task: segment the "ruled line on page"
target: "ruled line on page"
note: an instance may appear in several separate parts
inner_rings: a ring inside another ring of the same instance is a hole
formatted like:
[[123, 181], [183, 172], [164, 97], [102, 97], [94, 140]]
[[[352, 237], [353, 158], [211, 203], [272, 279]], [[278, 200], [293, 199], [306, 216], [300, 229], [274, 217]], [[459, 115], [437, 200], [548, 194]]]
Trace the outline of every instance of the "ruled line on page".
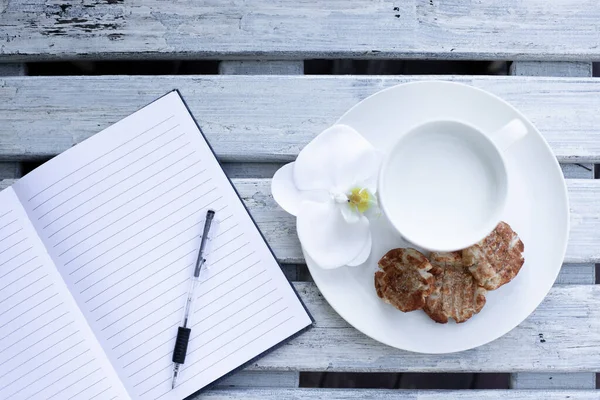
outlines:
[[[54, 368], [54, 369], [38, 378], [40, 380], [42, 380], [51, 374], [55, 372], [58, 368]], [[24, 387], [20, 390], [18, 390], [18, 391], [11, 394], [11, 397], [17, 394], [24, 389], [26, 388]], [[71, 349], [84, 342], [82, 341], [81, 341], [76, 344], [70, 347], [69, 349]], [[68, 364], [67, 363], [63, 363], [63, 364], [59, 366], [61, 367]], [[15, 380], [17, 381], [13, 381], [13, 382], [17, 382], [19, 379]], [[34, 372], [35, 370], [31, 371], [29, 372]], [[35, 394], [39, 393], [40, 392], [36, 392]], [[90, 360], [90, 362], [92, 361], [94, 360]]]
[[[122, 217], [109, 223], [93, 233], [84, 238], [59, 254], [59, 258], [67, 252], [99, 233], [128, 217], [127, 214]], [[152, 202], [157, 200], [168, 193], [172, 190], [186, 183], [199, 175], [205, 171], [202, 171], [194, 175], [179, 183], [175, 186], [164, 191], [158, 196], [138, 207], [138, 211]], [[157, 212], [167, 205], [179, 199], [178, 197], [160, 205], [155, 209], [141, 218], [121, 230], [124, 230]], [[211, 181], [212, 178], [208, 178], [199, 184], [191, 188], [186, 194]]]
[[[104, 255], [115, 248], [123, 244], [129, 240], [136, 237], [141, 233], [158, 224], [174, 214], [179, 211], [187, 207], [214, 191], [214, 188], [202, 194], [169, 214], [138, 231], [122, 241], [115, 246], [107, 250], [100, 255], [84, 263], [74, 270], [68, 274], [71, 275], [95, 260], [100, 257]], [[162, 233], [193, 215], [199, 211], [194, 211], [185, 217], [179, 220], [165, 228], [158, 234]], [[75, 258], [70, 260], [64, 264], [66, 266], [71, 262], [75, 260]], [[96, 244], [95, 244], [89, 248], [93, 248]]]
[[[145, 277], [141, 280], [134, 283], [130, 285], [126, 288], [114, 295], [110, 298], [95, 306], [91, 311], [94, 312], [99, 308], [120, 296], [126, 293], [130, 290], [134, 288], [138, 285], [153, 277], [157, 274], [163, 271], [164, 269], [173, 264], [188, 256], [197, 252], [197, 249], [193, 249], [193, 250], [185, 254], [179, 258], [174, 261], [155, 271]], [[134, 275], [142, 271], [141, 269], [135, 271], [123, 278], [116, 282], [112, 287], [108, 287], [85, 301], [87, 303], [95, 298], [100, 295], [122, 283], [127, 279], [131, 278]], [[171, 275], [166, 278], [167, 280], [192, 266], [194, 264], [188, 264]], [[143, 292], [137, 296], [141, 295], [155, 288], [157, 284], [150, 287]]]
[[[63, 367], [79, 357], [89, 352], [91, 349], [87, 349], [82, 352], [59, 365], [54, 366], [50, 371], [43, 375], [37, 378], [39, 379], [43, 379], [57, 370]], [[16, 382], [17, 382], [29, 374], [35, 371], [34, 369], [26, 374], [21, 376], [2, 388], [1, 390], [3, 390], [11, 385]], [[59, 354], [63, 354], [67, 351], [72, 349], [82, 343], [84, 342], [82, 341], [70, 347], [66, 350]], [[46, 364], [50, 361], [55, 359], [51, 357], [51, 359], [42, 364], [38, 365], [38, 369], [42, 365]]]
[[30, 247], [26, 249], [22, 251], [22, 252], [15, 255], [11, 258], [7, 260], [0, 264], [0, 267], [7, 264], [8, 263], [21, 255], [31, 250], [34, 247]]
[[20, 227], [17, 231], [13, 232], [6, 236], [1, 239], [0, 238], [0, 243], [6, 239], [7, 239], [18, 233], [23, 229], [21, 228]]
[[[40, 352], [39, 352], [35, 355], [29, 358], [25, 361], [15, 367], [13, 367], [13, 371], [24, 365], [47, 351], [52, 349], [55, 345], [79, 333], [79, 331], [74, 331], [69, 335], [65, 337], [60, 339]], [[8, 371], [3, 375], [0, 376], [0, 378], [2, 378], [7, 375], [11, 373], [12, 371]], [[84, 340], [81, 340], [78, 344], [84, 342]], [[3, 363], [4, 364], [0, 364], [1, 365], [5, 364]]]
[[[5, 339], [11, 336], [12, 334], [17, 332], [31, 323], [36, 321], [41, 315], [37, 315], [39, 316], [35, 317], [24, 324], [23, 324], [17, 328], [1, 338], [0, 337], [0, 341]], [[59, 303], [48, 310], [44, 312], [47, 313], [63, 305], [62, 303]]]
[[[116, 210], [126, 205], [132, 201], [138, 198], [152, 190], [152, 189], [161, 185], [166, 181], [171, 179], [176, 176], [174, 174], [163, 181], [158, 183], [158, 184], [135, 197], [129, 200], [125, 203], [108, 212], [79, 229], [75, 231], [52, 246], [56, 247], [62, 243], [76, 234], [87, 228], [97, 221], [102, 219]], [[158, 195], [158, 196], [139, 206], [138, 209], [142, 208], [156, 200], [172, 190], [188, 182], [188, 181], [194, 177], [191, 177], [173, 187], [168, 188], [162, 193]], [[88, 239], [97, 233], [107, 228], [113, 224], [120, 221], [129, 215], [124, 215], [124, 216], [112, 222], [108, 225], [102, 228], [86, 238]], [[211, 177], [205, 182], [210, 181]], [[200, 172], [201, 174], [204, 170]]]
[[15, 223], [16, 222], [17, 222], [16, 218], [15, 220], [13, 220], [10, 222], [6, 224], [1, 227], [0, 226], [0, 230], [2, 230], [8, 226], [9, 226]]
[[[204, 354], [204, 359], [225, 347], [230, 345], [243, 336], [247, 335], [250, 332], [278, 315], [289, 307], [285, 307], [276, 313], [269, 316], [258, 323], [254, 325], [237, 336], [231, 340], [214, 349], [210, 352]], [[140, 396], [143, 396], [154, 389], [162, 385], [171, 380], [171, 378], [168, 378], [140, 394]], [[183, 364], [182, 375], [185, 370], [189, 370], [192, 366], [203, 360], [202, 358], [190, 364]], [[191, 352], [188, 352], [188, 355], [201, 348], [212, 341], [218, 338], [213, 338], [212, 340], [197, 348]], [[253, 339], [255, 340], [279, 326], [279, 324], [268, 331]], [[163, 368], [160, 372], [167, 368], [172, 368], [172, 365], [168, 365], [167, 367]], [[133, 386], [137, 387], [139, 384]], [[281, 323], [287, 322], [287, 320]], [[288, 320], [292, 318], [291, 316]], [[236, 327], [240, 325], [238, 324]], [[184, 382], [182, 381], [180, 384]]]
[[[164, 268], [156, 271], [140, 281], [135, 283], [124, 290], [121, 291], [109, 299], [106, 300], [95, 307], [91, 311], [93, 312], [103, 306], [107, 304], [126, 293], [130, 290], [136, 287], [136, 286], [164, 270]], [[142, 296], [161, 284], [162, 283], [170, 279], [184, 271], [188, 270], [195, 264], [187, 264], [170, 275], [163, 280], [151, 286], [140, 293], [131, 298], [130, 297], [130, 301]], [[179, 259], [186, 257], [191, 254], [196, 252], [195, 250], [186, 254]], [[174, 264], [174, 262], [168, 265]]]
[[31, 258], [15, 267], [7, 272], [1, 276], [0, 275], [0, 279], [2, 279], [13, 272], [18, 270], [30, 262], [36, 259], [37, 259], [38, 256], [36, 255]]
[[[183, 309], [183, 307], [178, 308], [176, 311], [164, 317], [159, 319], [152, 324], [147, 327], [143, 330], [135, 333], [124, 341], [119, 343], [111, 349], [114, 350], [123, 345], [138, 336], [146, 330], [158, 324], [168, 318], [175, 319], [178, 321], [174, 324], [169, 327], [172, 328], [176, 326], [181, 322], [181, 316], [175, 314]], [[167, 331], [165, 330], [160, 332], [163, 333]]]
[[[65, 262], [65, 266], [72, 262], [79, 257], [94, 249], [94, 247], [99, 245], [123, 232], [134, 225], [135, 225], [157, 212], [162, 210], [167, 206], [179, 200], [181, 198], [174, 198], [160, 205], [148, 213], [142, 216], [128, 225], [115, 232], [113, 232], [106, 238], [98, 242], [94, 242], [94, 246], [89, 247], [68, 261]], [[172, 213], [147, 226], [142, 230], [135, 233], [134, 236], [155, 225], [172, 215]], [[191, 202], [174, 211], [173, 214], [182, 208], [184, 208], [208, 194], [215, 189], [211, 189], [200, 196]], [[59, 258], [67, 252], [93, 236], [93, 235], [79, 242], [75, 243], [71, 247], [59, 254]], [[202, 182], [186, 192], [186, 194], [198, 188], [204, 184], [210, 181], [210, 178], [203, 182]], [[189, 180], [201, 174], [199, 173], [187, 179]]]
[[[261, 275], [265, 271], [263, 270], [246, 281], [244, 281], [240, 284], [227, 292], [226, 292], [224, 296], [238, 289], [242, 286], [246, 285], [247, 283]], [[159, 361], [170, 354], [171, 353], [165, 353], [153, 361], [149, 362], [147, 366], [137, 371], [128, 377], [130, 378], [140, 372], [144, 369], [150, 366], [156, 362]], [[218, 298], [209, 303], [208, 303], [203, 306], [204, 308], [221, 299], [219, 298]], [[189, 351], [188, 354], [190, 354]]]
[[[29, 283], [24, 287], [19, 290], [22, 290], [26, 289], [28, 288], [46, 277], [48, 276], [46, 275], [45, 275], [38, 278], [34, 281]], [[0, 299], [0, 304], [4, 303], [3, 302], [8, 300], [11, 299], [14, 294], [13, 292], [12, 294], [10, 294], [1, 300]]]
[[[57, 369], [71, 362], [81, 356], [89, 352], [91, 349], [87, 349], [73, 357], [57, 367], [56, 367], [50, 372], [37, 379], [43, 379], [52, 372]], [[26, 377], [36, 370], [30, 370], [30, 371], [22, 375], [18, 378], [12, 381], [5, 386], [0, 389], [0, 391], [4, 390], [20, 380]], [[38, 368], [45, 365], [66, 352], [72, 348], [68, 348], [68, 349], [60, 353], [56, 356], [38, 365]]]
[[[119, 331], [112, 335], [107, 338], [109, 340], [120, 334], [143, 320], [150, 317], [152, 315], [146, 315], [136, 320], [125, 327]], [[158, 311], [167, 306], [186, 295], [183, 293], [170, 300], [163, 304], [159, 307], [152, 312], [154, 312]]]
[[[257, 286], [248, 292], [237, 298], [233, 301], [224, 307], [222, 307], [219, 311], [224, 309], [239, 300], [246, 297], [248, 295], [261, 287], [271, 281], [270, 279]], [[134, 338], [135, 334], [134, 336], [130, 337], [124, 341], [118, 344], [112, 348], [114, 350], [122, 345], [126, 342]], [[162, 335], [166, 330], [171, 329], [177, 326], [180, 323], [178, 322], [160, 332], [156, 335]], [[130, 352], [141, 346], [141, 344], [123, 354], [116, 358], [119, 359]], [[151, 340], [157, 336], [154, 336], [143, 342], [142, 344], [146, 343]], [[249, 268], [259, 263], [261, 261], [258, 261], [253, 264], [251, 264]], [[235, 289], [239, 289], [243, 284], [236, 287]], [[168, 340], [174, 340], [174, 337], [173, 337]], [[200, 310], [204, 309], [206, 307], [202, 307]], [[193, 325], [196, 326], [199, 322]], [[213, 279], [213, 276], [209, 277]], [[205, 319], [200, 320], [204, 321]], [[221, 273], [222, 271], [218, 272]]]
[[[272, 328], [268, 331], [255, 338], [243, 345], [237, 349], [229, 353], [225, 356], [220, 359], [197, 373], [191, 377], [179, 383], [181, 384], [191, 381], [192, 379], [211, 368], [215, 366], [216, 364], [221, 362], [232, 355], [236, 353], [243, 348], [256, 341], [289, 321], [295, 317], [293, 316], [289, 317], [289, 318]], [[167, 391], [155, 398], [154, 400], [158, 400], [159, 399], [171, 391]]]
[[127, 141], [107, 152], [103, 154], [84, 165], [74, 170], [67, 175], [61, 178], [40, 191], [28, 199], [29, 202], [34, 198], [68, 177], [76, 173], [87, 166], [95, 162], [109, 154], [125, 145], [134, 140], [138, 137], [142, 135], [174, 117], [176, 115], [172, 115], [158, 123], [150, 128], [140, 133]]
[[[204, 372], [212, 367], [217, 363], [221, 362], [221, 361], [235, 353], [244, 347], [266, 335], [285, 323], [294, 318], [294, 316], [290, 316], [290, 317], [271, 328], [267, 331], [256, 337], [251, 340], [228, 354], [202, 370], [198, 372], [184, 381], [182, 382], [186, 382], [192, 379], [201, 373]], [[269, 319], [288, 309], [286, 307], [270, 317]], [[219, 350], [225, 346], [222, 346], [216, 350]]]
[[[115, 261], [132, 250], [138, 247], [143, 245], [145, 243], [141, 243], [136, 246], [127, 250], [126, 252], [122, 253], [108, 262], [102, 265], [78, 280], [74, 283], [77, 284], [92, 274], [96, 272]], [[154, 239], [180, 223], [186, 220], [194, 215], [198, 213], [198, 211], [194, 211], [183, 218], [170, 225], [151, 237], [150, 239]], [[71, 275], [92, 262], [96, 260], [94, 259], [89, 262], [84, 263], [75, 270], [68, 274]], [[169, 240], [174, 238], [188, 231], [192, 227], [188, 227], [171, 238]], [[108, 250], [102, 254], [103, 255], [108, 254]], [[127, 238], [130, 239], [136, 236], [136, 235]], [[116, 246], [109, 250], [112, 250], [119, 246]], [[163, 244], [169, 241], [167, 239]], [[199, 225], [197, 223], [192, 226]]]
[[[27, 344], [27, 348], [32, 348], [36, 345], [40, 343], [56, 333], [67, 327], [73, 323], [73, 321], [71, 321], [71, 322], [63, 326], [49, 334], [41, 338], [37, 341], [32, 344]], [[1, 365], [3, 365], [16, 358], [21, 356], [20, 352], [16, 354], [12, 357], [5, 359]], [[8, 347], [3, 350], [7, 350], [14, 345], [20, 342], [20, 340]], [[51, 323], [55, 323], [57, 319], [50, 321]], [[38, 332], [34, 332], [32, 333], [36, 333]]]
[[[16, 304], [9, 308], [5, 309], [1, 312], [0, 313], [0, 318], [5, 314], [9, 312], [15, 308], [20, 306], [20, 303], [16, 303]], [[53, 286], [55, 284], [53, 283], [52, 283], [47, 286], [41, 289], [29, 296], [30, 298], [35, 296], [45, 290]], [[1, 354], [1, 350], [0, 352]]]
[[23, 238], [18, 242], [14, 243], [8, 247], [0, 251], [0, 255], [10, 250], [19, 244], [27, 240], [27, 238]]
[[[150, 177], [127, 188], [127, 189], [108, 200], [97, 207], [80, 216], [77, 220], [82, 217], [87, 215], [98, 208], [119, 197], [133, 189], [137, 187], [148, 180], [155, 176], [150, 176]], [[81, 207], [86, 203], [83, 202], [71, 209], [65, 212], [48, 223], [43, 227], [44, 230], [59, 220], [73, 212], [75, 210]], [[194, 152], [192, 152], [174, 162], [173, 165], [174, 165], [182, 161], [188, 157], [194, 154]], [[153, 165], [151, 164], [144, 168], [149, 168]], [[186, 169], [190, 168], [192, 166], [188, 166]]]
[[[207, 332], [223, 323], [228, 319], [245, 310], [261, 300], [265, 298], [276, 291], [278, 289], [272, 289], [271, 291], [248, 304], [241, 308], [235, 311], [203, 331], [199, 334], [194, 337], [196, 337]], [[176, 336], [172, 336], [167, 340], [158, 345], [124, 365], [123, 367], [126, 368], [157, 350], [162, 347], [173, 342], [176, 338]], [[245, 295], [238, 298], [232, 302], [206, 317], [194, 325], [195, 326], [204, 321], [217, 314], [224, 309], [228, 307], [239, 300], [244, 297], [250, 293], [246, 293]], [[265, 308], [283, 299], [281, 296], [280, 298]], [[128, 353], [124, 353], [121, 357], [127, 354]], [[251, 292], [257, 289], [258, 287], [251, 291]], [[267, 283], [266, 281], [263, 285]]]
[[[43, 366], [54, 360], [72, 349], [77, 346], [84, 342], [83, 340], [80, 341], [72, 345], [65, 350], [57, 354], [51, 358], [40, 364], [38, 364], [38, 368]], [[13, 371], [9, 371], [0, 377], [1, 378], [2, 378], [11, 373]], [[22, 377], [32, 373], [36, 371], [32, 369], [27, 374], [20, 376]], [[75, 332], [75, 333], [67, 337], [68, 338], [72, 336], [78, 332]], [[90, 352], [90, 349], [85, 350]], [[24, 365], [27, 363], [24, 363], [20, 365]], [[50, 321], [53, 322], [55, 321]]]
[[[63, 392], [69, 388], [73, 386], [78, 383], [80, 382], [78, 381], [77, 381], [61, 389], [47, 399], [49, 400], [53, 398], [57, 395]], [[100, 371], [100, 368], [98, 368], [83, 377], [81, 380], [84, 380], [99, 371]], [[100, 380], [101, 381], [103, 380], [106, 379], [105, 377]]]
[[91, 388], [95, 386], [99, 383], [107, 379], [106, 377], [102, 377], [102, 378], [93, 383], [82, 390], [78, 392], [72, 396], [67, 399], [69, 400], [73, 399], [76, 397], [85, 392]]
[[[146, 142], [115, 160], [97, 169], [61, 190], [37, 205], [33, 210], [34, 211], [57, 196], [63, 193], [75, 185], [89, 178], [93, 175], [103, 170], [103, 169], [128, 156], [140, 148], [148, 144], [179, 126], [177, 125]], [[93, 183], [97, 184], [113, 176], [117, 172], [119, 172], [161, 149], [162, 145], [147, 153], [141, 157], [135, 160], [97, 182]], [[93, 185], [91, 185], [58, 205], [61, 205], [77, 196], [93, 187]], [[45, 215], [53, 209], [47, 211], [40, 218]], [[185, 146], [184, 145], [174, 151], [176, 151]], [[179, 137], [177, 137], [172, 140], [175, 140]], [[180, 137], [184, 135], [185, 134], [181, 134]]]
[[[91, 400], [92, 400], [96, 398], [100, 395], [104, 393], [112, 388], [112, 386], [108, 386], [110, 387], [104, 389], [95, 395], [94, 395], [88, 399]], [[109, 400], [113, 400], [117, 397], [113, 397], [112, 399]]]
[[[234, 338], [209, 353], [202, 353], [205, 358], [224, 347], [229, 345], [252, 330], [261, 325], [278, 314], [286, 309], [284, 309], [279, 312], [270, 316]], [[144, 379], [136, 383], [133, 387], [137, 387], [159, 374], [172, 368], [172, 362], [169, 362], [168, 364]], [[161, 357], [152, 362], [142, 369], [133, 374], [133, 376], [142, 371], [148, 367], [153, 365], [160, 360], [168, 358], [173, 351], [168, 352]], [[233, 328], [237, 328], [244, 322], [259, 314], [262, 310], [235, 324]], [[220, 338], [220, 336], [216, 336], [195, 349], [198, 350]], [[183, 367], [182, 372], [198, 362], [202, 361], [202, 358], [192, 363], [189, 363]], [[149, 391], [170, 380], [169, 378], [149, 390]], [[188, 352], [187, 355], [191, 355], [194, 351]], [[146, 394], [148, 392], [144, 392], [142, 395]]]
[[[88, 224], [77, 230], [73, 232], [68, 236], [64, 238], [59, 242], [56, 243], [56, 246], [60, 244], [82, 230], [88, 227], [94, 223], [119, 209], [146, 194], [157, 187], [161, 186], [163, 184], [167, 181], [177, 176], [184, 170], [177, 173], [173, 174], [164, 180], [156, 184], [150, 188], [143, 192], [131, 198], [124, 203], [111, 210], [92, 221]], [[76, 219], [68, 223], [54, 232], [47, 237], [52, 238], [56, 234], [62, 231], [89, 214], [111, 201], [120, 196], [118, 195], [94, 208], [90, 210]], [[155, 177], [154, 176], [150, 176], [138, 183], [138, 185], [146, 182]], [[177, 162], [162, 170], [167, 170], [170, 166], [177, 164]]]
[[57, 296], [58, 294], [59, 293], [55, 293], [50, 296], [46, 298], [25, 310], [26, 311], [21, 311], [19, 315], [10, 320], [6, 321], [3, 325], [0, 325], [0, 329], [4, 327], [14, 321], [38, 307], [43, 304], [47, 301]]
[[[128, 249], [123, 253], [114, 258], [110, 261], [104, 264], [87, 275], [75, 282], [76, 285], [97, 271], [127, 254], [131, 251], [141, 246], [146, 243], [143, 242], [133, 247]], [[195, 214], [196, 214], [200, 211], [195, 211], [176, 222], [150, 238], [151, 239], [159, 236], [166, 231], [171, 228]], [[203, 208], [213, 203], [219, 199], [217, 198], [206, 204]], [[86, 263], [87, 266], [90, 263]]]
[[[141, 342], [134, 347], [131, 348], [117, 357], [117, 359], [121, 359], [122, 358], [131, 352], [134, 351], [140, 347], [145, 345], [149, 342], [153, 340], [158, 337], [160, 337], [165, 333], [175, 328], [179, 323], [180, 322], [177, 322], [161, 331], [157, 332], [157, 334]], [[112, 349], [114, 350], [118, 347], [123, 343], [119, 344], [115, 347]], [[126, 341], [129, 340], [128, 338]], [[168, 339], [171, 340], [173, 339]]]
[[[139, 269], [134, 271], [135, 274], [150, 266], [155, 262], [159, 260], [184, 246], [199, 237], [196, 235], [174, 248], [170, 250], [146, 264]], [[130, 265], [147, 255], [142, 253], [142, 255], [118, 268], [113, 271], [108, 275], [102, 278], [98, 279], [91, 285], [83, 289], [80, 293], [81, 294], [98, 284], [102, 283], [102, 281], [109, 277], [113, 274], [119, 272]], [[190, 227], [170, 239], [172, 239], [184, 233], [192, 227]], [[99, 293], [103, 293], [107, 290], [111, 289], [113, 286], [108, 286]], [[169, 242], [171, 240], [168, 240], [160, 244], [163, 245]], [[92, 299], [92, 297], [85, 300], [85, 302]]]
[[[252, 255], [256, 253], [253, 251], [249, 253], [228, 266], [222, 269], [221, 269], [217, 272], [212, 274], [203, 281], [207, 282], [213, 279], [223, 273], [234, 267], [239, 263], [243, 261]], [[239, 273], [243, 272], [252, 267], [256, 265], [261, 261], [259, 260], [249, 266], [245, 269], [241, 271], [237, 272]], [[202, 294], [197, 297], [199, 298], [202, 297]]]
[[43, 267], [41, 265], [35, 268], [36, 269], [31, 270], [25, 274], [18, 278], [14, 280], [8, 284], [1, 288], [0, 287], [0, 292], [20, 280], [30, 275], [34, 272]]
[[237, 286], [231, 289], [226, 292], [220, 297], [213, 300], [212, 301], [205, 304], [199, 309], [194, 312], [195, 313], [199, 312], [200, 311], [204, 308], [212, 304], [217, 301], [218, 301], [224, 296], [238, 289], [242, 286], [250, 282], [261, 275], [265, 272], [265, 270], [261, 270], [260, 272], [248, 279], [244, 281]]
[[[37, 333], [36, 330], [41, 330], [47, 326], [55, 323], [62, 317], [68, 314], [68, 312], [65, 312], [55, 319], [50, 321], [33, 331], [14, 342], [10, 345], [1, 350], [0, 349], [0, 354], [18, 344], [22, 341], [31, 336]], [[69, 321], [68, 323], [62, 326], [50, 333], [46, 336], [34, 343], [36, 344], [40, 341], [45, 339], [50, 336], [56, 333], [70, 325], [74, 323], [74, 321]]]
[[[235, 327], [239, 326], [243, 323], [253, 318], [260, 313], [278, 303], [282, 298], [280, 298], [272, 302], [271, 303], [250, 315], [235, 325]], [[223, 322], [223, 320], [219, 322], [204, 330], [192, 337], [192, 340], [200, 337], [200, 335], [205, 334], [218, 325]], [[198, 350], [210, 342], [214, 340], [218, 339], [218, 337], [214, 337], [214, 338], [188, 353], [188, 354], [192, 354], [194, 352]], [[273, 314], [270, 318], [285, 310], [288, 307], [286, 307], [275, 314]], [[231, 315], [231, 316], [235, 315], [237, 312]]]
[[[50, 384], [31, 395], [24, 400], [27, 400], [34, 397], [41, 392], [57, 383], [63, 379], [76, 372], [76, 370], [72, 370], [58, 379], [54, 381]], [[84, 364], [78, 367], [81, 368], [89, 364], [94, 361], [96, 360], [94, 359], [88, 361]], [[87, 375], [83, 377], [83, 379], [87, 378], [90, 375], [100, 370], [100, 368], [98, 368]], [[48, 397], [48, 399], [55, 396], [55, 395]]]
[[[189, 278], [184, 279], [180, 281], [171, 287], [149, 300], [142, 304], [125, 315], [126, 316], [130, 315], [141, 308], [145, 306], [158, 299], [164, 295], [171, 292], [174, 289], [188, 282]], [[170, 301], [163, 304], [158, 308], [152, 311], [157, 311], [171, 302], [175, 300], [186, 293], [181, 293]], [[114, 308], [99, 318], [98, 321], [101, 320], [112, 313], [118, 309]], [[108, 325], [104, 326], [103, 330], [111, 326], [115, 323], [120, 321], [123, 318], [119, 318]], [[143, 317], [144, 319], [147, 315]]]

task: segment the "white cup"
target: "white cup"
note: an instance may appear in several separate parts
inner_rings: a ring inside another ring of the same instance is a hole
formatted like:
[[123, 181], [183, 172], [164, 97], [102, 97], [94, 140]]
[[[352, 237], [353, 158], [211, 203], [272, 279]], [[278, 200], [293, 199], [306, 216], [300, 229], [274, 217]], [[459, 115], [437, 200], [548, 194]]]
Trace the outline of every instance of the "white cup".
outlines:
[[403, 134], [383, 161], [378, 182], [378, 193], [381, 209], [392, 225], [404, 239], [419, 247], [433, 251], [456, 251], [473, 245], [488, 235], [501, 220], [508, 194], [508, 175], [505, 161], [502, 153], [527, 134], [527, 128], [521, 120], [515, 119], [497, 131], [487, 134], [464, 122], [453, 120], [435, 120], [420, 125]]

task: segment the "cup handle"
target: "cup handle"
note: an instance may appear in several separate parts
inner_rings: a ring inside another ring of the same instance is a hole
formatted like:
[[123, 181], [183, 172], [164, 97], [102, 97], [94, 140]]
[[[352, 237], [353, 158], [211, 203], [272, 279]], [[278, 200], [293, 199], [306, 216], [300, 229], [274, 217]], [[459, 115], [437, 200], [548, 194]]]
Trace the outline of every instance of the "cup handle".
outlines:
[[519, 119], [513, 119], [501, 128], [495, 132], [490, 135], [490, 137], [492, 140], [498, 147], [501, 151], [505, 151], [509, 149], [513, 144], [519, 141], [525, 137], [528, 132], [528, 130], [524, 123]]

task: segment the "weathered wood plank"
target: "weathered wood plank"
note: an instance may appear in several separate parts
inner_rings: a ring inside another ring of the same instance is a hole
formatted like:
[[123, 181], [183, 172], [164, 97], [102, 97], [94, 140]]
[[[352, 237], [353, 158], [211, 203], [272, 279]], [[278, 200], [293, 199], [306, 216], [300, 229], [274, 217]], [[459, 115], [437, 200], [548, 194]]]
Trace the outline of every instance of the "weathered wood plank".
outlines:
[[[52, 77], [0, 78], [0, 160], [42, 159], [52, 157], [131, 113], [172, 89], [179, 88], [221, 160], [225, 161], [284, 162], [294, 159], [301, 148], [356, 103], [379, 90], [401, 83], [425, 79], [413, 76], [221, 76], [156, 76]], [[600, 100], [600, 80], [589, 78], [572, 78], [439, 76], [424, 78], [458, 81], [491, 91], [515, 105], [534, 122], [547, 139], [560, 161], [573, 163], [600, 161], [600, 114], [596, 111]]]
[[[294, 218], [279, 208], [272, 198], [270, 192], [270, 179], [250, 179], [233, 181], [267, 239], [282, 262], [289, 263], [303, 263], [304, 261], [296, 234]], [[600, 181], [594, 180], [567, 180], [568, 184], [571, 212], [571, 229], [567, 254], [565, 258], [565, 262], [587, 263], [600, 261], [600, 249], [598, 245], [600, 241], [600, 201]]]
[[[303, 257], [296, 232], [294, 217], [282, 210], [274, 201], [270, 193], [270, 179], [233, 179], [234, 184], [258, 225], [280, 262], [290, 264], [304, 263]], [[600, 261], [600, 249], [598, 245], [600, 241], [600, 200], [600, 180], [567, 180], [568, 185], [571, 211], [571, 230], [565, 263], [591, 263]], [[6, 180], [0, 182], [0, 189], [10, 185], [14, 181]]]
[[88, 0], [81, 2], [50, 2], [43, 0], [14, 0], [0, 2], [0, 25], [5, 26], [0, 45], [2, 56], [8, 60], [116, 58], [235, 58], [260, 59], [354, 58], [488, 59], [589, 60], [600, 58], [600, 38], [597, 34], [597, 22], [600, 18], [600, 5], [594, 0], [554, 2], [493, 1], [465, 2], [461, 0], [397, 1], [336, 0], [324, 2], [299, 2], [294, 0], [234, 2], [184, 0], [175, 2], [153, 0], [137, 2]]
[[536, 76], [559, 77], [592, 77], [592, 62], [551, 62], [529, 61], [519, 61], [512, 63], [509, 70], [511, 75], [522, 76]]
[[547, 373], [543, 374], [539, 373], [520, 373], [511, 375], [511, 388], [516, 389], [596, 389], [596, 373], [590, 373], [558, 374]]
[[269, 388], [297, 388], [299, 384], [299, 372], [293, 371], [269, 371], [265, 372], [261, 371], [247, 371], [243, 370], [235, 373], [217, 383], [213, 388], [229, 388], [233, 387], [256, 388], [262, 387]]
[[210, 390], [190, 399], [197, 400], [203, 399], [210, 400], [278, 400], [282, 399], [291, 400], [361, 400], [365, 399], [374, 400], [489, 400], [495, 399], [516, 400], [598, 400], [598, 393], [592, 390], [576, 391], [559, 390], [555, 391], [547, 390], [408, 390], [380, 389], [278, 389], [244, 390]]
[[600, 288], [596, 285], [571, 285], [555, 286], [544, 301], [532, 315], [518, 327], [500, 339], [478, 348], [463, 352], [443, 355], [426, 355], [400, 351], [380, 344], [358, 332], [338, 316], [325, 301], [312, 283], [296, 283], [295, 287], [317, 322], [313, 328], [253, 364], [249, 369], [258, 370], [316, 370], [365, 372], [370, 371], [397, 372], [496, 372], [507, 371], [572, 372], [600, 370]]
[[241, 178], [272, 178], [274, 174], [284, 163], [222, 163], [222, 166], [225, 172], [230, 179]]
[[303, 61], [259, 61], [250, 60], [246, 61], [222, 61], [219, 65], [219, 74], [226, 75], [302, 75], [304, 72], [304, 65]]

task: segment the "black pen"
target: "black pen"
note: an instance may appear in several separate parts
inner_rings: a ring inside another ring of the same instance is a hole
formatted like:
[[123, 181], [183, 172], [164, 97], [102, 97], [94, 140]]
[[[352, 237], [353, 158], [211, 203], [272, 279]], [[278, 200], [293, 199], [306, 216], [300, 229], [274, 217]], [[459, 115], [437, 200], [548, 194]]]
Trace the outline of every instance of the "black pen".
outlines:
[[172, 389], [174, 389], [176, 384], [176, 380], [178, 376], [180, 365], [184, 364], [186, 356], [191, 330], [188, 326], [190, 323], [189, 319], [195, 297], [195, 291], [199, 283], [199, 278], [201, 269], [206, 260], [204, 258], [204, 249], [206, 245], [206, 241], [208, 236], [215, 213], [213, 210], [208, 210], [206, 216], [204, 227], [194, 272], [191, 280], [185, 307], [182, 326], [179, 327], [172, 358], [174, 365], [172, 384]]

